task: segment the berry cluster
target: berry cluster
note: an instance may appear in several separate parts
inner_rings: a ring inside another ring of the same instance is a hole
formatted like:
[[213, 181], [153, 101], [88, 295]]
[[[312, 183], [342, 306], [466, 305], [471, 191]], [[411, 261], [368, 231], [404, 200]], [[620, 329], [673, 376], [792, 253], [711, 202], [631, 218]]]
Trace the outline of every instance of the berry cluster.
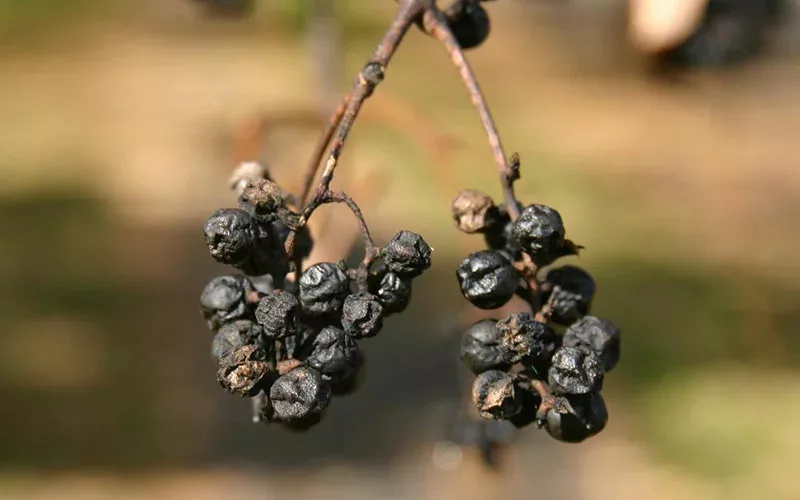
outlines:
[[515, 294], [527, 301], [534, 313], [515, 312], [502, 319], [485, 319], [474, 324], [464, 334], [461, 346], [461, 360], [477, 376], [472, 387], [472, 398], [481, 416], [488, 419], [507, 420], [519, 428], [535, 422], [556, 439], [567, 442], [579, 442], [601, 431], [607, 422], [607, 411], [600, 392], [605, 374], [616, 366], [620, 353], [620, 330], [611, 322], [587, 315], [595, 292], [595, 282], [583, 269], [568, 265], [550, 269], [541, 280], [538, 271], [563, 256], [577, 254], [579, 247], [566, 239], [562, 218], [556, 210], [545, 205], [533, 204], [521, 209], [517, 217], [512, 217], [506, 206], [497, 206], [488, 195], [474, 190], [464, 190], [452, 202], [453, 215], [457, 228], [466, 233], [482, 233], [488, 249], [472, 253], [460, 263], [456, 273], [463, 297], [480, 309], [494, 309], [504, 306]]
[[[217, 363], [217, 378], [222, 387], [236, 395], [254, 398], [254, 420], [268, 422], [277, 421], [296, 429], [305, 429], [319, 421], [333, 394], [345, 393], [354, 388], [364, 360], [357, 341], [379, 334], [385, 317], [404, 310], [409, 303], [412, 281], [431, 265], [431, 249], [420, 235], [401, 230], [382, 249], [374, 248], [367, 232], [368, 251], [364, 261], [355, 269], [349, 269], [344, 262], [321, 262], [302, 270], [302, 260], [308, 256], [313, 246], [311, 235], [301, 222], [305, 217], [292, 209], [293, 198], [282, 191], [265, 172], [251, 169], [242, 175], [241, 168], [234, 184], [239, 192], [239, 207], [215, 211], [204, 225], [204, 237], [212, 257], [219, 262], [233, 266], [242, 274], [215, 277], [205, 287], [200, 300], [203, 314], [214, 335], [211, 352]], [[329, 196], [331, 202], [347, 197]], [[296, 280], [286, 279], [292, 269]]]

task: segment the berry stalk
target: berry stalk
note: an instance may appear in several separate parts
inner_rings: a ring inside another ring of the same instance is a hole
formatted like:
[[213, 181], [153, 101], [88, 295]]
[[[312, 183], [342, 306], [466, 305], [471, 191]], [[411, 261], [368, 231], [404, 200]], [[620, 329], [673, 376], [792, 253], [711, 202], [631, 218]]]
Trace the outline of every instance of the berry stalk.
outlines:
[[513, 183], [519, 178], [519, 158], [516, 154], [512, 156], [512, 162], [507, 161], [505, 153], [500, 136], [474, 72], [465, 57], [462, 49], [448, 24], [448, 19], [443, 12], [434, 7], [426, 9], [423, 20], [425, 30], [431, 35], [441, 42], [448, 53], [462, 80], [469, 93], [471, 101], [476, 108], [487, 136], [494, 160], [500, 176], [500, 180], [506, 205], [512, 221], [518, 217], [520, 212], [519, 204], [515, 196]]

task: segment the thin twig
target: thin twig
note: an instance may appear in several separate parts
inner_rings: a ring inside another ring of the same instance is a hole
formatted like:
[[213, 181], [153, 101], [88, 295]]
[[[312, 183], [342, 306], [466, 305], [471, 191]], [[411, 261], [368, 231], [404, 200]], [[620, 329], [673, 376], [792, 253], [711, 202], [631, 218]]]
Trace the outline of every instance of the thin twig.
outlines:
[[328, 190], [321, 197], [317, 197], [308, 205], [307, 211], [312, 212], [321, 205], [331, 203], [342, 203], [348, 206], [358, 223], [364, 244], [365, 250], [364, 257], [356, 273], [356, 279], [360, 290], [366, 290], [369, 268], [370, 264], [378, 257], [380, 250], [375, 244], [370, 232], [368, 225], [358, 204], [344, 192], [335, 192]]
[[[300, 225], [304, 225], [321, 200], [328, 194], [333, 175], [346, 140], [364, 102], [373, 92], [375, 88], [383, 79], [386, 68], [406, 33], [416, 17], [422, 13], [425, 8], [433, 5], [432, 0], [404, 0], [401, 5], [388, 29], [367, 63], [357, 76], [350, 91], [338, 108], [329, 122], [328, 127], [317, 145], [306, 173], [303, 190], [300, 197], [304, 204]], [[319, 167], [319, 160], [330, 147], [330, 151], [317, 188], [309, 200], [308, 192]], [[285, 247], [288, 255], [292, 255], [296, 234], [293, 230], [287, 239]]]
[[514, 168], [512, 161], [507, 160], [499, 134], [485, 99], [476, 78], [459, 45], [448, 25], [445, 15], [436, 8], [425, 9], [424, 24], [426, 30], [443, 44], [469, 93], [471, 101], [477, 110], [486, 133], [499, 174], [504, 197], [508, 212], [513, 220], [519, 216], [520, 209], [514, 193], [513, 183], [518, 175], [518, 168]]
[[356, 78], [350, 93], [350, 99], [345, 108], [342, 118], [331, 142], [329, 154], [315, 196], [321, 196], [327, 190], [332, 178], [344, 145], [361, 108], [364, 102], [373, 92], [376, 86], [383, 80], [385, 71], [391, 59], [416, 16], [422, 12], [427, 2], [420, 0], [408, 0], [403, 2], [394, 19], [369, 61], [359, 73]]
[[308, 200], [312, 185], [322, 159], [334, 134], [351, 99], [352, 93], [352, 88], [339, 105], [331, 117], [321, 137], [317, 143], [307, 166], [302, 188], [299, 198], [300, 205], [303, 206]]
[[538, 379], [530, 377], [522, 373], [517, 374], [517, 382], [521, 387], [530, 391], [534, 391], [539, 395], [541, 402], [537, 410], [536, 417], [537, 422], [540, 426], [544, 423], [547, 416], [547, 412], [551, 409], [562, 414], [569, 413], [571, 409], [569, 402], [565, 398], [554, 395], [548, 384]]

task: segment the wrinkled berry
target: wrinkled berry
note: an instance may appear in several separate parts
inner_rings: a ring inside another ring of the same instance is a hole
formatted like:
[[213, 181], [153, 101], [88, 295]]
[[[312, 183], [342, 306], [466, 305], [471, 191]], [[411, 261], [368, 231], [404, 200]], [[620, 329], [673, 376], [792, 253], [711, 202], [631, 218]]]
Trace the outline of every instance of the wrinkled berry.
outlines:
[[294, 295], [284, 291], [279, 291], [264, 296], [260, 301], [256, 310], [255, 315], [257, 321], [263, 328], [263, 334], [266, 339], [275, 340], [294, 334], [298, 328], [298, 322], [299, 304]]
[[543, 299], [551, 301], [553, 308], [551, 320], [559, 324], [568, 325], [588, 313], [596, 288], [596, 284], [590, 275], [582, 269], [575, 266], [567, 265], [549, 271], [545, 280], [546, 286], [550, 287], [550, 291], [544, 294]]
[[470, 49], [478, 46], [484, 42], [489, 35], [491, 23], [487, 11], [475, 0], [458, 0], [452, 7], [447, 10], [447, 19], [448, 25], [462, 49]]
[[564, 334], [563, 345], [570, 347], [575, 347], [589, 349], [600, 359], [603, 369], [606, 373], [615, 367], [620, 357], [620, 330], [616, 325], [609, 321], [592, 316], [586, 316], [570, 326]]
[[472, 372], [477, 374], [492, 369], [503, 369], [507, 367], [503, 351], [500, 347], [500, 335], [497, 325], [497, 319], [486, 319], [476, 323], [467, 330], [462, 337], [460, 359]]
[[484, 309], [493, 309], [501, 307], [511, 299], [517, 288], [519, 277], [511, 262], [497, 251], [479, 251], [471, 254], [461, 262], [457, 270], [457, 276], [463, 296], [477, 307]]
[[408, 306], [411, 296], [411, 284], [409, 280], [405, 280], [394, 273], [390, 272], [385, 274], [380, 283], [376, 294], [380, 303], [381, 303], [385, 315], [402, 312]]
[[366, 377], [366, 358], [362, 350], [358, 349], [357, 351], [358, 357], [356, 360], [354, 368], [348, 377], [337, 381], [330, 381], [333, 396], [345, 396], [354, 393], [364, 384]]
[[266, 353], [262, 348], [256, 345], [245, 345], [234, 350], [231, 354], [220, 361], [217, 376], [219, 383], [228, 391], [243, 397], [251, 397], [257, 394], [260, 389], [258, 385], [268, 372], [268, 365], [266, 361]]
[[507, 211], [503, 204], [498, 207], [498, 219], [485, 230], [484, 234], [484, 238], [486, 245], [489, 249], [501, 251], [507, 253], [512, 261], [516, 261], [520, 259], [522, 254], [522, 248], [519, 243], [514, 239], [513, 232], [513, 224]]
[[252, 293], [253, 286], [249, 279], [243, 276], [220, 276], [211, 280], [203, 290], [200, 300], [202, 312], [211, 330], [217, 330], [225, 323], [242, 318], [248, 314], [249, 310], [247, 300], [248, 294]]
[[573, 347], [560, 347], [552, 357], [552, 364], [548, 372], [550, 387], [558, 394], [584, 394], [601, 389], [604, 375], [600, 360], [593, 352]]
[[249, 320], [240, 320], [225, 324], [221, 327], [215, 335], [212, 341], [212, 356], [219, 361], [229, 356], [237, 349], [247, 344], [255, 344], [260, 341], [261, 329], [258, 325]]
[[482, 417], [487, 419], [500, 420], [507, 420], [521, 410], [521, 399], [512, 377], [503, 372], [495, 370], [489, 370], [478, 375], [473, 383], [472, 392], [473, 401]]
[[359, 367], [360, 357], [358, 345], [353, 338], [344, 331], [332, 325], [321, 330], [314, 340], [313, 349], [306, 360], [307, 364], [321, 373], [324, 379], [334, 382], [338, 382], [347, 378]]
[[508, 420], [517, 428], [523, 428], [537, 421], [537, 412], [541, 403], [541, 398], [538, 393], [527, 390], [517, 387], [517, 391], [521, 398], [521, 410], [515, 415]]
[[383, 325], [383, 307], [375, 296], [366, 292], [360, 292], [354, 294], [348, 295], [344, 302], [341, 322], [345, 330], [351, 335], [357, 338], [372, 337], [378, 334]]
[[234, 265], [244, 262], [249, 258], [257, 243], [257, 236], [254, 221], [248, 212], [238, 209], [219, 209], [213, 213], [204, 225], [204, 231], [205, 241], [213, 258], [219, 262]]
[[536, 368], [540, 368], [548, 363], [559, 346], [559, 339], [549, 326], [534, 319], [529, 313], [513, 313], [496, 323], [500, 340], [499, 346], [507, 363], [513, 364], [524, 360]]
[[570, 407], [567, 413], [560, 413], [554, 409], [548, 410], [546, 417], [545, 428], [549, 435], [558, 440], [570, 443], [580, 442], [602, 431], [608, 420], [607, 408], [601, 395], [596, 392], [581, 396], [571, 396], [567, 397]]
[[431, 266], [431, 248], [420, 235], [406, 230], [401, 230], [385, 246], [382, 253], [385, 264], [391, 271], [402, 277], [416, 277]]
[[269, 396], [273, 408], [274, 418], [285, 421], [302, 420], [308, 418], [313, 415], [321, 413], [330, 403], [331, 393], [330, 385], [322, 379], [320, 372], [310, 367], [301, 366], [277, 378], [270, 389]]
[[546, 265], [559, 256], [563, 244], [565, 231], [560, 214], [553, 208], [543, 205], [534, 204], [525, 208], [513, 224], [512, 231], [513, 237], [522, 244], [524, 251], [529, 254], [534, 262], [540, 266]]
[[453, 201], [451, 205], [452, 214], [455, 222], [458, 229], [468, 234], [482, 232], [491, 227], [499, 221], [500, 215], [497, 208], [491, 198], [486, 194], [476, 190], [462, 190]]
[[313, 265], [303, 272], [299, 282], [299, 297], [301, 306], [304, 312], [311, 315], [320, 315], [334, 313], [341, 311], [344, 300], [349, 293], [349, 280], [343, 269], [337, 264], [326, 262]]

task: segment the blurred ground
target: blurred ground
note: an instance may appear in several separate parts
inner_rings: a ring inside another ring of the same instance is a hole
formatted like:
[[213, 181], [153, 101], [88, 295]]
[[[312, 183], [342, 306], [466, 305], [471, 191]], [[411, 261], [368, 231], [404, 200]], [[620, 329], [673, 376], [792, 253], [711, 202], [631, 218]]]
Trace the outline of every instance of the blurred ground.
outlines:
[[[523, 160], [522, 196], [559, 207], [571, 237], [588, 248], [580, 261], [599, 281], [595, 313], [617, 320], [626, 335], [623, 363], [607, 383], [611, 421], [606, 432], [582, 446], [559, 445], [532, 431], [521, 433], [500, 474], [485, 473], [470, 454], [455, 471], [438, 468], [430, 458], [460, 403], [454, 327], [465, 306], [451, 282], [457, 260], [481, 243], [452, 231], [447, 204], [460, 188], [481, 186], [498, 195], [491, 159], [476, 118], [441, 48], [412, 31], [354, 133], [337, 183], [367, 205], [367, 217], [382, 240], [401, 227], [422, 232], [436, 249], [434, 268], [418, 287], [411, 311], [368, 347], [368, 382], [359, 392], [333, 406], [326, 422], [311, 434], [293, 435], [249, 425], [246, 405], [216, 388], [196, 299], [205, 281], [222, 270], [205, 255], [198, 228], [210, 211], [233, 202], [225, 187], [236, 127], [254, 115], [314, 115], [318, 92], [304, 35], [302, 13], [293, 1], [279, 0], [242, 22], [205, 19], [183, 1], [49, 3], [0, 3], [0, 153], [0, 218], [5, 234], [0, 245], [0, 315], [6, 322], [0, 341], [0, 393], [4, 400], [0, 432], [0, 498], [365, 498], [495, 498], [534, 491], [549, 498], [630, 499], [799, 498], [800, 486], [791, 474], [800, 443], [793, 417], [800, 410], [798, 266], [794, 261], [800, 193], [794, 125], [800, 123], [798, 46], [789, 33], [767, 57], [730, 71], [693, 73], [668, 82], [648, 77], [622, 40], [620, 6], [585, 0], [567, 5], [504, 1], [491, 4], [495, 31], [486, 46], [470, 54], [509, 150], [519, 150]], [[391, 13], [392, 2], [342, 1], [347, 79], [358, 70]], [[268, 135], [264, 153], [282, 181], [294, 185], [317, 129], [296, 125]], [[433, 155], [408, 133], [432, 128], [455, 141], [449, 154]]]

